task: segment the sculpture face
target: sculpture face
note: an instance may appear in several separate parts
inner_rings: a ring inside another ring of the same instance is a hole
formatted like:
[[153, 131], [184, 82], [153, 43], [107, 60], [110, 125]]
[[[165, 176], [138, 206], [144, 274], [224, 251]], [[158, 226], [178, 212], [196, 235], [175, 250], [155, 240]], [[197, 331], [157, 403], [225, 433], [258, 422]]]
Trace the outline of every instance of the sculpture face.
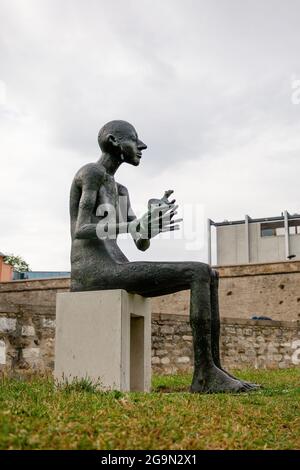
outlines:
[[118, 120], [110, 121], [101, 128], [98, 135], [98, 142], [102, 151], [111, 155], [113, 157], [120, 159], [124, 162], [131, 164], [135, 166], [139, 165], [142, 154], [142, 150], [146, 149], [147, 147], [138, 137], [136, 130], [131, 124], [126, 121]]
[[124, 162], [128, 163], [135, 166], [139, 165], [142, 155], [142, 151], [148, 147], [138, 138], [136, 131], [132, 127], [132, 131], [123, 137], [120, 143], [120, 147], [123, 155]]

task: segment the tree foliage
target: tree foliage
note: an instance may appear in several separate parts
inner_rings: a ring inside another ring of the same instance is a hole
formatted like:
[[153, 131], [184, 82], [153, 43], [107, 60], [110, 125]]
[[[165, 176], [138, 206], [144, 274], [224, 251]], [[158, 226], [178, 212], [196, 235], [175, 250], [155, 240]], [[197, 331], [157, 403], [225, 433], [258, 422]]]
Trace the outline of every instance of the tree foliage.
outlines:
[[30, 271], [30, 269], [28, 263], [20, 256], [18, 256], [11, 254], [8, 255], [4, 257], [4, 262], [7, 264], [11, 265], [14, 269], [15, 271], [20, 272], [25, 272]]

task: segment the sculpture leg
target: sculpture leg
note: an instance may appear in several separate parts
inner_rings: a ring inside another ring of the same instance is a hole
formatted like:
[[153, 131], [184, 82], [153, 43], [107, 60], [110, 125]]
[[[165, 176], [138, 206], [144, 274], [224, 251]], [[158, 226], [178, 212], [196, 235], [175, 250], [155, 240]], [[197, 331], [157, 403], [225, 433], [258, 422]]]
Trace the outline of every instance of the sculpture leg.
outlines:
[[203, 263], [189, 262], [131, 262], [114, 265], [113, 269], [104, 269], [102, 266], [101, 277], [95, 285], [95, 290], [104, 289], [124, 289], [130, 292], [150, 297], [164, 295], [191, 288], [190, 320], [193, 336], [193, 342], [195, 361], [195, 365], [191, 391], [208, 393], [223, 392], [234, 392], [247, 391], [248, 387], [240, 381], [231, 377], [214, 363], [214, 357], [217, 353], [216, 346], [219, 340], [219, 326], [214, 327], [214, 319], [218, 320], [218, 308], [214, 307], [216, 303], [217, 290], [213, 291], [214, 287], [213, 272], [209, 266]]
[[[212, 270], [211, 291], [210, 290], [211, 297], [211, 333], [212, 353], [214, 364], [231, 378], [236, 378], [224, 369], [221, 364], [220, 345], [220, 326], [219, 303], [219, 294], [218, 290], [219, 286], [219, 276], [218, 271]], [[249, 390], [259, 388], [259, 385], [247, 382], [240, 380]]]
[[243, 383], [237, 379], [231, 377], [214, 363], [213, 354], [218, 353], [218, 349], [213, 346], [213, 342], [219, 339], [220, 327], [212, 328], [212, 295], [213, 273], [212, 278], [207, 282], [201, 282], [194, 280], [191, 285], [190, 321], [193, 335], [194, 359], [194, 373], [190, 392], [203, 393], [230, 392], [238, 392], [247, 391], [248, 387]]
[[211, 334], [212, 350], [213, 360], [215, 364], [218, 368], [222, 369], [220, 355], [220, 327], [219, 304], [219, 297], [218, 292], [219, 280], [219, 276], [217, 271], [212, 270], [211, 287], [210, 291], [211, 301]]
[[211, 316], [210, 293], [210, 286], [209, 282], [203, 283], [198, 283], [195, 281], [191, 288], [190, 320], [191, 330], [192, 328], [194, 355], [194, 372], [192, 388], [196, 388], [198, 382], [204, 385], [205, 379], [205, 373], [208, 369], [213, 367], [214, 363], [212, 355], [211, 326]]

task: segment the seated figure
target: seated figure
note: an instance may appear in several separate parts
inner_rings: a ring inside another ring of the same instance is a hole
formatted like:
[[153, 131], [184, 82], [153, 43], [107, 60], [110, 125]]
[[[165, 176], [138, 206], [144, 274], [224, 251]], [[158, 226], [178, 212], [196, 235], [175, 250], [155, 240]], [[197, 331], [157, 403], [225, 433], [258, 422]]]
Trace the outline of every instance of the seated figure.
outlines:
[[190, 310], [190, 321], [193, 337], [194, 359], [194, 372], [191, 387], [191, 392], [237, 392], [253, 390], [256, 386], [237, 379], [222, 369], [219, 350], [220, 325], [218, 299], [218, 274], [209, 265], [199, 262], [130, 262], [117, 245], [117, 234], [130, 232], [138, 249], [144, 251], [149, 248], [151, 238], [162, 232], [179, 229], [180, 220], [174, 219], [177, 207], [174, 200], [169, 200], [172, 191], [166, 191], [162, 199], [150, 200], [147, 211], [141, 218], [137, 218], [132, 211], [127, 188], [115, 181], [115, 173], [123, 162], [138, 167], [144, 149], [148, 147], [140, 140], [134, 127], [126, 121], [117, 120], [105, 124], [99, 132], [98, 139], [102, 154], [97, 162], [85, 165], [76, 174], [71, 187], [70, 200], [71, 234], [72, 239], [71, 262], [71, 291], [84, 291], [114, 289], [121, 289], [147, 297], [159, 296], [187, 289], [191, 289]]

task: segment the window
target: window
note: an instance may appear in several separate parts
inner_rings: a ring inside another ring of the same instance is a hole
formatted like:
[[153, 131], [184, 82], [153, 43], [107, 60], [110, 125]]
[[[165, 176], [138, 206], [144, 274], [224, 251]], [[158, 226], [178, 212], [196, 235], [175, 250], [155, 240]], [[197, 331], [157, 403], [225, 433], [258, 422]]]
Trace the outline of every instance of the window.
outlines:
[[272, 228], [261, 228], [261, 236], [264, 237], [271, 236], [275, 236], [276, 234], [276, 230]]
[[292, 235], [300, 234], [300, 220], [298, 219], [290, 220], [289, 221], [289, 234]]
[[279, 227], [275, 229], [276, 231], [276, 236], [284, 236], [285, 234], [285, 228], [283, 227]]
[[284, 236], [285, 231], [283, 222], [279, 221], [280, 222], [271, 222], [261, 223], [261, 237], [280, 236]]
[[[283, 220], [281, 221], [267, 222], [261, 223], [261, 237], [280, 236], [285, 236], [285, 231], [284, 222]], [[289, 225], [289, 235], [296, 235], [300, 234], [300, 218], [296, 219], [289, 219], [288, 223]]]

